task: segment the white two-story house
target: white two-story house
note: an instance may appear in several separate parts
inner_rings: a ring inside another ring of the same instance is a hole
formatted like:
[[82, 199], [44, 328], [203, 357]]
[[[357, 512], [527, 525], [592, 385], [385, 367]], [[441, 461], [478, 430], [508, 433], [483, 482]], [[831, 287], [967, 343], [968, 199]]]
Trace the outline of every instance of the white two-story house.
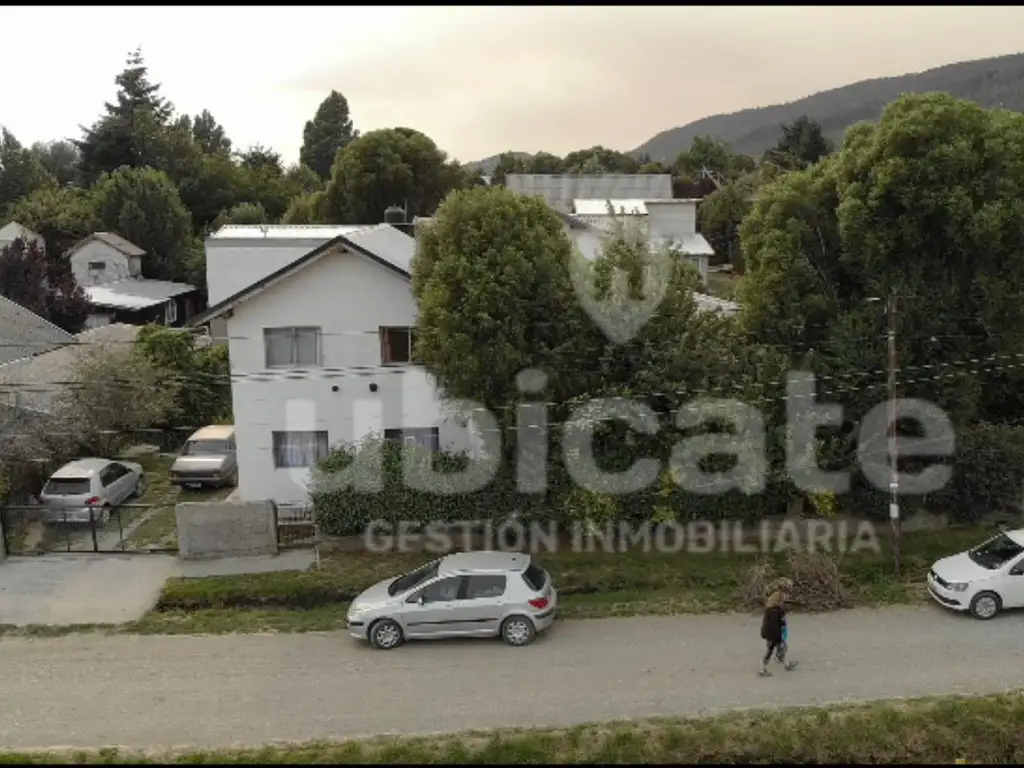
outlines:
[[272, 499], [282, 504], [307, 502], [310, 471], [336, 444], [355, 442], [372, 433], [417, 442], [434, 450], [463, 451], [473, 448], [472, 426], [442, 398], [432, 377], [412, 360], [413, 329], [418, 313], [410, 285], [410, 267], [415, 251], [415, 239], [387, 224], [364, 227], [310, 226], [226, 226], [206, 241], [210, 309], [194, 319], [191, 325], [222, 324], [229, 348], [239, 473], [238, 493], [242, 500]]

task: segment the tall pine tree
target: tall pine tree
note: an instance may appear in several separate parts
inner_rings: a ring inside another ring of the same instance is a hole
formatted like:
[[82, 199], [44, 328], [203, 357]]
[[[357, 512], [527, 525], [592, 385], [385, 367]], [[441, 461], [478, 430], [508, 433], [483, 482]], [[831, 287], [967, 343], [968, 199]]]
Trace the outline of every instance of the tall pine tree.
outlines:
[[150, 82], [140, 48], [128, 55], [125, 69], [114, 79], [118, 89], [115, 103], [105, 103], [105, 113], [91, 128], [83, 128], [84, 138], [76, 143], [81, 153], [81, 169], [86, 182], [90, 183], [104, 173], [110, 173], [122, 166], [139, 167], [147, 164], [147, 137], [151, 146], [153, 132], [167, 125], [173, 113], [173, 105], [159, 94], [160, 84]]
[[341, 93], [333, 90], [330, 94], [319, 106], [313, 120], [306, 122], [303, 133], [303, 144], [300, 151], [300, 162], [311, 168], [324, 180], [328, 179], [338, 151], [358, 137], [358, 131], [354, 130], [347, 100]]

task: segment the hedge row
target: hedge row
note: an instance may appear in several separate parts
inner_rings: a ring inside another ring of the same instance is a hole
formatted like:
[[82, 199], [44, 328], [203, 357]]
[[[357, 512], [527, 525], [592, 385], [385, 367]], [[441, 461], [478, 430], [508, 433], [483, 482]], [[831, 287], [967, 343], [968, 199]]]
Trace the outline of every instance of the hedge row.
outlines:
[[[519, 493], [513, 473], [501, 470], [496, 478], [479, 490], [458, 494], [453, 476], [468, 465], [465, 456], [432, 454], [423, 448], [374, 438], [356, 447], [338, 448], [320, 464], [310, 488], [317, 524], [328, 535], [359, 535], [374, 521], [409, 522], [503, 521], [514, 515], [518, 519], [563, 522], [617, 518], [627, 520], [758, 520], [786, 512], [789, 499], [798, 493], [789, 483], [774, 477], [764, 492], [748, 495], [737, 491], [720, 494], [689, 493], [671, 481], [666, 471], [657, 487], [621, 497], [589, 492], [574, 484], [555, 460], [549, 469], [549, 492], [545, 495]], [[977, 424], [959, 432], [951, 482], [944, 489], [925, 498], [907, 498], [904, 504], [947, 513], [961, 521], [974, 521], [986, 513], [1004, 510], [1020, 503], [1024, 483], [1024, 426]], [[853, 490], [837, 500], [842, 511], [883, 519], [887, 514], [887, 489], [875, 489], [855, 472]], [[914, 471], [908, 463], [901, 462], [904, 471]]]

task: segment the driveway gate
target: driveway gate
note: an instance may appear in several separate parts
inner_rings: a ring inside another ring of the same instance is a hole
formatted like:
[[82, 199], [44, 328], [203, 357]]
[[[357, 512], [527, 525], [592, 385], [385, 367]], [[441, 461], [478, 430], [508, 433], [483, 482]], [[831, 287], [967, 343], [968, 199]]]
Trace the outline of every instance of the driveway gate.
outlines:
[[77, 510], [71, 513], [38, 505], [0, 507], [0, 526], [3, 532], [3, 544], [7, 555], [39, 555], [57, 553], [177, 553], [177, 537], [174, 504], [124, 504], [113, 508], [93, 507], [86, 512]]

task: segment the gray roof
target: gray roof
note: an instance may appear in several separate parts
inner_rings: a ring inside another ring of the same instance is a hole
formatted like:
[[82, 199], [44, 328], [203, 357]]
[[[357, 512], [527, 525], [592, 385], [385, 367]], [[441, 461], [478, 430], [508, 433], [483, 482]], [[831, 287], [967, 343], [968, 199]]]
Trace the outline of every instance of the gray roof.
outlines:
[[122, 280], [83, 288], [90, 302], [94, 306], [134, 310], [142, 309], [161, 304], [176, 296], [196, 290], [194, 286], [182, 283], [136, 278], [130, 278]]
[[541, 196], [552, 206], [567, 212], [572, 210], [573, 201], [579, 199], [672, 199], [672, 178], [670, 174], [608, 174], [598, 175], [576, 174], [508, 174], [504, 185], [509, 189], [522, 195]]
[[74, 342], [75, 337], [25, 308], [5, 298], [0, 295], [0, 365], [16, 360], [45, 352]]
[[[122, 324], [112, 324], [88, 330], [74, 336], [68, 335], [71, 343], [32, 357], [16, 360], [0, 366], [0, 392], [9, 405], [45, 412], [51, 412], [56, 394], [69, 382], [73, 380], [78, 363], [88, 354], [122, 348], [136, 340], [141, 327]], [[9, 397], [12, 392], [16, 393], [16, 403]]]
[[102, 232], [98, 232], [92, 234], [75, 244], [69, 251], [69, 256], [80, 249], [84, 245], [93, 240], [98, 240], [128, 256], [143, 256], [146, 252], [142, 249], [116, 233]]

